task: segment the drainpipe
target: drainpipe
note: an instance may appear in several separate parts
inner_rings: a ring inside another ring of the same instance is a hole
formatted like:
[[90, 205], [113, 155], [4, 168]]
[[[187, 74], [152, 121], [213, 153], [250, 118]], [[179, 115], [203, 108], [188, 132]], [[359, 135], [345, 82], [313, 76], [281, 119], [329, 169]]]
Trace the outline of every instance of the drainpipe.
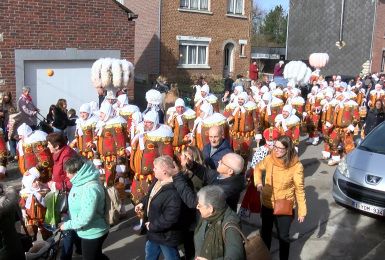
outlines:
[[375, 36], [375, 26], [377, 14], [377, 7], [378, 1], [374, 0], [372, 0], [372, 3], [376, 4], [375, 5], [373, 20], [372, 35], [371, 40], [371, 44], [369, 56], [370, 64], [370, 72], [372, 72], [372, 65], [373, 59], [372, 61], [373, 55], [373, 44]]
[[161, 32], [162, 34], [161, 25], [162, 7], [162, 0], [159, 0], [158, 20], [159, 30], [159, 44], [158, 61], [158, 73], [160, 76], [161, 70], [161, 48], [162, 44], [161, 39], [162, 39]]
[[285, 51], [285, 60], [289, 59], [288, 58], [288, 45], [289, 29], [290, 13], [291, 6], [290, 2], [294, 0], [290, 0], [289, 3], [288, 17], [287, 22], [287, 26], [286, 30], [287, 28], [286, 36]]

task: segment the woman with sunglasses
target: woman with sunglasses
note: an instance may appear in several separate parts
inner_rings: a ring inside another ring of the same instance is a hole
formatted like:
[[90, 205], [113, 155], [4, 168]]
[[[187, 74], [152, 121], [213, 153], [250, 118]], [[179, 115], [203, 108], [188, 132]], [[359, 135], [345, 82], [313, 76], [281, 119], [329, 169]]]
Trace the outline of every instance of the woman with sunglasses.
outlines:
[[[280, 260], [289, 259], [289, 254], [290, 242], [289, 233], [294, 214], [294, 209], [289, 213], [282, 215], [274, 210], [277, 200], [287, 200], [292, 202], [297, 205], [298, 216], [298, 220], [301, 224], [304, 221], [307, 211], [304, 187], [304, 177], [303, 166], [300, 161], [291, 138], [286, 136], [280, 136], [274, 144], [272, 152], [266, 157], [255, 167], [254, 176], [254, 182], [258, 189], [262, 194], [262, 206], [261, 213], [262, 223], [261, 236], [267, 247], [270, 249], [271, 243], [273, 223], [276, 226], [280, 248]], [[265, 172], [265, 183], [262, 182], [262, 172]]]

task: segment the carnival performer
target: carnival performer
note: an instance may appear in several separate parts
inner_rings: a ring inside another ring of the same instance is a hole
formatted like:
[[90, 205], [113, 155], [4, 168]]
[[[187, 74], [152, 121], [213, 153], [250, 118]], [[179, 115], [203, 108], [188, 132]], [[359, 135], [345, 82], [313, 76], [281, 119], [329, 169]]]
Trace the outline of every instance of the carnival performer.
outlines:
[[51, 233], [45, 229], [43, 225], [45, 217], [46, 210], [44, 197], [49, 190], [47, 184], [44, 184], [39, 181], [40, 177], [40, 173], [36, 167], [33, 167], [26, 171], [22, 179], [22, 188], [20, 191], [20, 203], [22, 210], [24, 218], [25, 223], [30, 236], [32, 236], [35, 241], [39, 230], [40, 231], [44, 240], [45, 240], [49, 237]]
[[147, 91], [145, 96], [147, 103], [147, 107], [143, 113], [142, 112], [143, 118], [145, 114], [151, 110], [152, 110], [158, 113], [159, 123], [162, 124], [164, 123], [164, 112], [162, 108], [163, 107], [162, 103], [163, 104], [162, 94], [158, 91], [154, 89], [150, 89], [152, 90]]
[[199, 116], [200, 110], [200, 106], [205, 103], [209, 103], [212, 105], [215, 112], [219, 112], [219, 105], [218, 100], [216, 96], [210, 93], [210, 89], [208, 85], [206, 84], [204, 84], [200, 89], [200, 95], [198, 92], [195, 96], [194, 103], [195, 101], [195, 111], [197, 115], [198, 116]]
[[46, 183], [50, 181], [52, 176], [52, 169], [53, 163], [52, 154], [47, 146], [48, 144], [46, 140], [47, 135], [45, 132], [38, 130], [33, 131], [27, 124], [24, 123], [18, 127], [17, 132], [20, 139], [17, 146], [18, 158], [18, 163], [20, 171], [23, 175], [30, 169], [37, 166], [41, 166], [43, 168], [38, 172], [40, 172], [39, 181]]
[[295, 146], [298, 147], [299, 143], [300, 129], [300, 118], [295, 115], [295, 109], [294, 109], [289, 105], [285, 105], [282, 110], [282, 113], [278, 115], [275, 119], [275, 126], [278, 130], [280, 133], [280, 135], [285, 135], [291, 138]]
[[[263, 131], [263, 135], [259, 134], [256, 135], [255, 138], [258, 145], [254, 150], [254, 152], [250, 166], [252, 169], [270, 153], [273, 148], [274, 143], [278, 138], [281, 135], [277, 128], [271, 127], [269, 128], [268, 128]], [[259, 146], [260, 141], [261, 141], [262, 137], [264, 138], [265, 144], [261, 146]]]
[[303, 113], [303, 118], [306, 124], [306, 129], [309, 137], [305, 143], [316, 145], [319, 143], [320, 135], [318, 128], [320, 122], [322, 109], [321, 102], [324, 98], [323, 92], [319, 91], [318, 86], [313, 86], [310, 93], [308, 94], [304, 112]]
[[88, 159], [94, 159], [94, 152], [92, 148], [93, 146], [95, 128], [97, 121], [98, 123], [98, 118], [92, 113], [90, 103], [86, 103], [80, 106], [79, 111], [80, 117], [76, 121], [75, 139], [70, 144], [71, 148], [77, 148], [80, 155]]
[[203, 120], [212, 115], [213, 113], [213, 109], [212, 105], [208, 103], [203, 103], [199, 108], [200, 112], [196, 119], [195, 118], [193, 129], [191, 133], [188, 137], [189, 140], [192, 145], [198, 147], [199, 150], [202, 151], [205, 144], [207, 143], [204, 135], [202, 131], [202, 126]]
[[272, 96], [273, 96], [282, 100], [284, 96], [284, 94], [283, 90], [279, 87], [277, 86], [275, 82], [270, 82], [269, 84], [269, 88], [271, 92]]
[[[135, 105], [129, 104], [127, 94], [122, 94], [117, 97], [116, 109], [118, 114], [119, 115], [124, 118], [127, 122], [127, 129], [129, 130], [131, 129], [132, 119], [133, 114], [137, 112], [140, 112], [139, 108]], [[131, 140], [130, 134], [129, 133], [128, 136], [128, 144]]]
[[329, 139], [329, 144], [332, 158], [328, 161], [328, 165], [331, 166], [338, 164], [340, 162], [341, 156], [350, 152], [354, 149], [354, 143], [353, 138], [355, 127], [359, 121], [359, 115], [358, 104], [354, 101], [346, 97], [344, 101], [338, 103], [335, 107], [334, 114], [335, 118], [334, 124], [328, 123], [330, 124], [325, 123], [325, 128], [330, 132]]
[[331, 156], [330, 143], [330, 136], [332, 129], [332, 127], [335, 122], [336, 115], [335, 112], [336, 108], [339, 103], [339, 101], [338, 100], [334, 98], [333, 92], [331, 88], [328, 88], [327, 90], [323, 92], [325, 97], [320, 103], [322, 108], [321, 117], [322, 133], [324, 140], [324, 149], [322, 152], [322, 159], [325, 160], [329, 160]]
[[263, 95], [262, 100], [259, 104], [259, 108], [260, 122], [263, 122], [260, 131], [261, 132], [265, 129], [275, 125], [275, 117], [282, 112], [282, 107], [283, 109], [284, 104], [283, 100], [280, 99], [272, 96], [270, 92], [265, 92]]
[[172, 143], [174, 150], [175, 154], [180, 154], [184, 147], [186, 145], [190, 142], [185, 136], [190, 134], [194, 126], [194, 121], [196, 117], [196, 114], [194, 110], [190, 109], [185, 106], [185, 102], [179, 97], [175, 102], [175, 106], [169, 108], [166, 114], [167, 123], [172, 129], [174, 133], [173, 141]]
[[257, 109], [257, 105], [254, 101], [249, 101], [249, 98], [246, 92], [241, 92], [238, 96], [238, 104], [233, 110], [231, 115], [228, 119], [228, 122], [231, 122], [230, 131], [230, 143], [234, 152], [240, 154], [247, 162], [251, 152], [251, 147], [255, 134], [258, 133], [260, 126], [258, 120]]
[[384, 92], [383, 87], [381, 84], [377, 83], [375, 86], [375, 89], [370, 91], [368, 97], [369, 95], [368, 100], [369, 100], [368, 103], [369, 108], [372, 109], [375, 107], [375, 101], [377, 100], [381, 100], [384, 104], [385, 102], [385, 90]]
[[125, 119], [119, 115], [115, 115], [115, 112], [111, 104], [107, 102], [103, 102], [99, 112], [99, 120], [95, 127], [95, 134], [94, 139], [96, 142], [96, 147], [102, 161], [103, 161], [105, 172], [105, 186], [113, 186], [115, 182], [116, 166], [117, 159], [120, 157], [126, 157], [127, 135], [127, 123]]
[[143, 127], [144, 132], [138, 134], [132, 139], [131, 144], [130, 166], [135, 175], [132, 183], [131, 190], [132, 201], [135, 205], [139, 203], [143, 197], [147, 194], [149, 187], [154, 177], [153, 164], [154, 159], [163, 155], [168, 155], [172, 157], [174, 153], [172, 145], [173, 135], [172, 129], [168, 126], [159, 123], [158, 113], [152, 110], [144, 114]]

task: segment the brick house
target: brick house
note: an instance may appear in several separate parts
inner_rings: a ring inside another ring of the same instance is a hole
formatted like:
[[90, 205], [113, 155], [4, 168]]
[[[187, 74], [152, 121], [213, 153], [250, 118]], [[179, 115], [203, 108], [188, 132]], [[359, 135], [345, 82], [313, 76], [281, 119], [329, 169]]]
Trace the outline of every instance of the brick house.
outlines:
[[[169, 81], [186, 82], [193, 76], [205, 75], [209, 77], [221, 78], [228, 73], [247, 75], [250, 59], [250, 29], [251, 25], [250, 18], [252, 7], [252, 0], [180, 0], [152, 1], [148, 9], [141, 7], [142, 1], [134, 0], [124, 0], [125, 5], [139, 15], [136, 36], [136, 43], [143, 42], [146, 46], [158, 39], [159, 55], [151, 59], [152, 63], [147, 64], [158, 68], [159, 73], [167, 77]], [[136, 44], [136, 61], [149, 59], [140, 57], [145, 47]], [[141, 73], [142, 69], [136, 66], [136, 74], [147, 74]]]
[[[14, 97], [20, 96], [22, 86], [27, 85], [31, 87], [31, 93], [35, 103], [45, 114], [50, 104], [55, 104], [58, 98], [66, 98], [69, 106], [78, 109], [81, 103], [97, 100], [97, 95], [91, 83], [90, 70], [93, 62], [97, 59], [103, 57], [123, 58], [134, 61], [134, 54], [135, 14], [126, 7], [114, 0], [96, 0], [91, 2], [84, 0], [71, 1], [53, 0], [42, 1], [36, 0], [2, 0], [0, 4], [0, 42], [0, 91], [11, 91]], [[53, 70], [54, 74], [50, 78], [47, 74], [47, 69]]]
[[[357, 75], [361, 72], [363, 64], [367, 62], [371, 65], [370, 72], [384, 72], [385, 66], [385, 19], [384, 15], [385, 11], [385, 0], [366, 0], [362, 1], [342, 0], [337, 1], [297, 0], [290, 0], [287, 46], [287, 54], [286, 58], [290, 60], [307, 60], [310, 54], [314, 52], [325, 52], [329, 54], [330, 58], [329, 63], [322, 71], [323, 75], [339, 74], [352, 76]], [[340, 49], [336, 45], [337, 40], [339, 42], [341, 17], [342, 12], [343, 13], [342, 40], [347, 44]], [[344, 13], [342, 10], [342, 4], [344, 4]]]

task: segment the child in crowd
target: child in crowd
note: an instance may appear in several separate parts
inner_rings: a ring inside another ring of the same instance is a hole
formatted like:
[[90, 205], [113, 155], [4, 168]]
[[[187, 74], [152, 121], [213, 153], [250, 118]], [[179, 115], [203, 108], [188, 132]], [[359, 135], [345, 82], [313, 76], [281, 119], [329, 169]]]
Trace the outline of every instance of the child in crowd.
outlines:
[[69, 143], [71, 143], [75, 138], [76, 124], [76, 120], [78, 119], [78, 115], [77, 117], [76, 113], [75, 109], [71, 108], [72, 109], [69, 109], [67, 113], [68, 115], [68, 122], [66, 130], [67, 132], [67, 138]]

